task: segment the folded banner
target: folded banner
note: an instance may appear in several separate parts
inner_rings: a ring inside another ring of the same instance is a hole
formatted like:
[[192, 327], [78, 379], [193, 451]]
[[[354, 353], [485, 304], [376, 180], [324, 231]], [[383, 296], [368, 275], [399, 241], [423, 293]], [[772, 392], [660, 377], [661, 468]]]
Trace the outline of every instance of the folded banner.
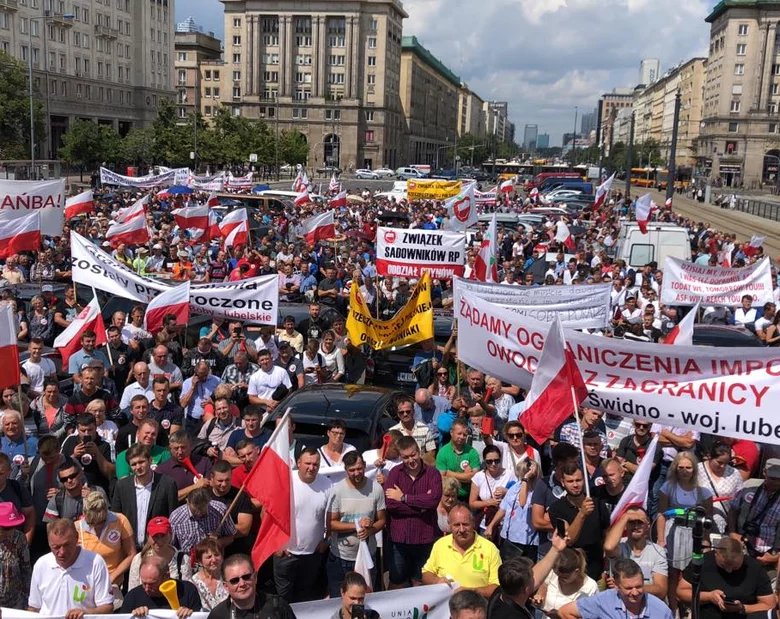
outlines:
[[451, 197], [457, 196], [462, 190], [462, 185], [461, 181], [430, 180], [409, 180], [407, 183], [407, 192], [409, 200], [444, 200]]
[[433, 309], [431, 297], [431, 273], [425, 272], [413, 291], [409, 300], [405, 305], [391, 320], [385, 321], [376, 320], [371, 315], [357, 286], [352, 286], [350, 290], [350, 306], [346, 325], [350, 340], [355, 345], [366, 344], [375, 350], [379, 350], [393, 347], [398, 348], [417, 343], [434, 337], [433, 320]]
[[[201, 284], [190, 286], [190, 313], [223, 318], [232, 318], [259, 324], [276, 324], [278, 311], [278, 275], [267, 275], [236, 282]], [[71, 249], [72, 277], [74, 282], [83, 284], [111, 294], [146, 304], [160, 293], [171, 288], [169, 284], [139, 275], [75, 232], [71, 232]]]
[[767, 302], [774, 302], [771, 272], [771, 265], [768, 257], [753, 265], [743, 268], [728, 268], [716, 266], [706, 266], [667, 257], [664, 265], [661, 298], [661, 302], [669, 305], [686, 306], [693, 306], [699, 303], [703, 305], [716, 305], [732, 307], [739, 306], [744, 295], [750, 295], [753, 299], [753, 305], [757, 307]]
[[[367, 594], [365, 600], [366, 608], [375, 611], [384, 619], [450, 619], [448, 603], [456, 585], [452, 587], [446, 584], [436, 584], [405, 589], [402, 595], [398, 595], [398, 591], [387, 591]], [[310, 602], [292, 604], [291, 607], [296, 619], [329, 619], [335, 615], [341, 606], [341, 599], [330, 599]], [[64, 619], [64, 615], [52, 616], [9, 608], [2, 608], [2, 619]], [[149, 617], [156, 619], [177, 619], [176, 611], [159, 609], [149, 609]], [[135, 619], [132, 614], [95, 615], [86, 614], [83, 619]], [[210, 614], [206, 612], [192, 613], [189, 619], [207, 619]]]
[[379, 227], [377, 233], [377, 250], [376, 265], [379, 275], [385, 275], [420, 278], [425, 271], [430, 272], [432, 277], [440, 279], [450, 279], [454, 276], [462, 276], [465, 269], [465, 236], [462, 232], [435, 230], [387, 228]]
[[[566, 329], [566, 337], [589, 392], [583, 405], [606, 412], [704, 432], [780, 445], [780, 424], [776, 412], [780, 406], [780, 350], [765, 348], [719, 348], [655, 344], [601, 337]], [[456, 290], [455, 315], [458, 320], [459, 358], [464, 362], [504, 381], [528, 389], [537, 366], [550, 325], [536, 321], [484, 300], [465, 296]]]
[[159, 186], [171, 186], [186, 179], [189, 174], [189, 168], [169, 169], [165, 172], [158, 174], [151, 174], [139, 177], [132, 177], [119, 174], [102, 167], [100, 169], [100, 179], [102, 184], [107, 185], [126, 186], [140, 188], [151, 188]]
[[63, 227], [65, 199], [65, 179], [59, 179], [48, 181], [28, 181], [0, 180], [0, 218], [7, 220], [23, 217], [37, 211], [41, 213], [41, 234], [49, 236], [61, 236]]
[[499, 305], [516, 313], [549, 324], [558, 315], [564, 327], [581, 329], [588, 328], [601, 328], [607, 326], [609, 322], [610, 295], [611, 284], [598, 284], [582, 286], [539, 286], [533, 287], [479, 282], [455, 277], [454, 288], [464, 297], [474, 296]]

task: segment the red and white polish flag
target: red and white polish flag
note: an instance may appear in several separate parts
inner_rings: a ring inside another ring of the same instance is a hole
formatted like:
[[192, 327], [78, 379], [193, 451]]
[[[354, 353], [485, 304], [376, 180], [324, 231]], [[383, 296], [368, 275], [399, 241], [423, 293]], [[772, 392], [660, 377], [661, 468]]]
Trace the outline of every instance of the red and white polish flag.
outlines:
[[227, 237], [234, 229], [242, 224], [248, 222], [248, 217], [246, 208], [241, 208], [232, 211], [226, 215], [218, 225], [219, 232], [217, 236]]
[[246, 245], [249, 239], [248, 226], [248, 221], [243, 221], [232, 229], [229, 234], [225, 237], [224, 246], [225, 248]]
[[124, 243], [130, 245], [146, 245], [150, 240], [150, 236], [145, 217], [136, 217], [124, 223], [116, 223], [111, 225], [106, 232], [106, 238], [114, 248], [120, 243]]
[[0, 389], [15, 387], [20, 383], [21, 379], [17, 338], [17, 334], [15, 324], [12, 307], [9, 305], [5, 305], [0, 308], [0, 366], [3, 370], [0, 374]]
[[332, 208], [342, 208], [347, 206], [347, 191], [341, 191], [329, 201], [329, 206]]
[[304, 187], [297, 195], [294, 200], [294, 206], [299, 207], [309, 203], [311, 201], [309, 193], [308, 188]]
[[184, 230], [194, 228], [204, 230], [208, 228], [209, 222], [209, 206], [195, 206], [176, 209], [171, 212], [178, 226]]
[[315, 244], [318, 240], [331, 238], [335, 237], [335, 224], [334, 211], [330, 210], [326, 212], [307, 219], [301, 222], [304, 238], [309, 245]]
[[648, 230], [648, 222], [649, 222], [653, 204], [650, 194], [647, 193], [636, 200], [635, 207], [635, 212], [636, 220], [642, 234], [647, 234]]
[[210, 209], [214, 207], [219, 206], [219, 200], [215, 192], [212, 191], [209, 196], [207, 201], [207, 205]]
[[144, 317], [144, 329], [153, 334], [163, 329], [163, 318], [170, 313], [176, 317], [176, 325], [185, 325], [189, 322], [190, 308], [190, 282], [187, 281], [161, 293], [149, 302]]
[[598, 186], [596, 191], [593, 209], [595, 210], [601, 207], [605, 201], [611, 189], [611, 186], [615, 178], [616, 173], [614, 173], [600, 185]]
[[633, 507], [637, 507], [646, 508], [648, 495], [650, 490], [649, 486], [649, 482], [658, 442], [658, 436], [655, 436], [651, 441], [634, 474], [619, 501], [613, 510], [610, 519], [610, 525], [614, 525], [623, 515], [627, 510]]
[[700, 303], [697, 303], [667, 335], [664, 339], [664, 344], [672, 344], [686, 346], [693, 346], [693, 336], [695, 320], [699, 313]]
[[532, 188], [528, 196], [532, 199], [536, 199], [539, 195], [539, 191], [537, 187], [533, 187], [535, 188]]
[[41, 220], [40, 211], [36, 211], [27, 215], [11, 219], [2, 219], [0, 227], [0, 259], [5, 259], [22, 251], [35, 251], [41, 248]]
[[117, 212], [116, 221], [119, 223], [126, 223], [138, 217], [145, 217], [148, 203], [148, 195], [139, 199], [131, 206]]
[[53, 346], [59, 350], [62, 358], [62, 366], [67, 369], [69, 357], [81, 348], [81, 334], [91, 329], [96, 335], [96, 347], [107, 343], [106, 330], [97, 297], [93, 297], [90, 302], [61, 334], [55, 339]]
[[573, 354], [566, 344], [562, 326], [557, 315], [548, 332], [532, 384], [525, 401], [526, 407], [519, 420], [527, 431], [541, 446], [550, 436], [574, 411], [574, 399], [579, 404], [587, 397], [588, 391]]
[[273, 553], [281, 549], [290, 541], [292, 529], [292, 489], [289, 441], [289, 409], [278, 424], [245, 482], [244, 487], [248, 495], [261, 503], [264, 509], [264, 515], [252, 551], [252, 559], [257, 570]]
[[464, 186], [461, 192], [456, 196], [445, 200], [444, 205], [448, 213], [450, 230], [463, 231], [472, 226], [477, 224], [478, 220], [478, 216], [477, 205], [475, 197], [475, 182]]
[[497, 256], [497, 228], [496, 215], [494, 212], [487, 231], [483, 238], [474, 264], [473, 273], [473, 277], [478, 281], [498, 283]]
[[508, 179], [499, 184], [498, 191], [501, 193], [509, 193], [514, 191], [514, 179]]
[[66, 219], [70, 219], [78, 215], [87, 214], [94, 212], [94, 202], [92, 190], [88, 190], [77, 195], [67, 199], [65, 203], [64, 214]]
[[764, 243], [767, 237], [765, 236], [761, 236], [753, 235], [748, 245], [743, 248], [743, 252], [746, 256], [750, 257], [754, 256], [757, 252], [758, 248]]
[[338, 193], [341, 189], [341, 185], [339, 181], [336, 177], [336, 173], [333, 173], [329, 185], [329, 191], [332, 193]]
[[575, 251], [575, 243], [567, 224], [563, 220], [559, 220], [556, 224], [556, 229], [554, 239], [557, 242], [561, 243], [570, 251]]

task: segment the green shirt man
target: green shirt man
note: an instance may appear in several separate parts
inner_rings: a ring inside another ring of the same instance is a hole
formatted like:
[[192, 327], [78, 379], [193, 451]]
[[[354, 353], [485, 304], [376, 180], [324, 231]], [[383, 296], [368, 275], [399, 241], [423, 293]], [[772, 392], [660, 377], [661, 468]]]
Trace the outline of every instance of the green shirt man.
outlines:
[[480, 470], [480, 457], [478, 452], [467, 443], [469, 432], [468, 424], [465, 420], [460, 418], [453, 421], [450, 433], [451, 441], [440, 449], [436, 458], [436, 467], [444, 477], [455, 477], [461, 484], [458, 493], [459, 500], [467, 500], [469, 495], [471, 478]]

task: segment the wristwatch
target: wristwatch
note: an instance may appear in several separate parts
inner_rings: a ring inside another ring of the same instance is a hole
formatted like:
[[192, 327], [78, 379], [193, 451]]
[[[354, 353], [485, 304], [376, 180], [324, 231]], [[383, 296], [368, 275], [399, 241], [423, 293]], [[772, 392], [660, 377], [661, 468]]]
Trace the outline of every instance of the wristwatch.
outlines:
[[401, 498], [401, 502], [406, 503], [407, 496], [406, 494], [402, 494]]

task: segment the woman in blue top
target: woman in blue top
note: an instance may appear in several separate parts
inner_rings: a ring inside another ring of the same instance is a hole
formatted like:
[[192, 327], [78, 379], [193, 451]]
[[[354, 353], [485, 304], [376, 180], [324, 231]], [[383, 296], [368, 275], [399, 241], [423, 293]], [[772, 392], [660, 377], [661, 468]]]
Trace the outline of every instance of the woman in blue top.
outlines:
[[509, 485], [497, 512], [484, 531], [485, 537], [490, 538], [495, 527], [504, 520], [501, 525], [499, 551], [503, 561], [518, 556], [523, 556], [536, 562], [538, 556], [539, 536], [532, 523], [531, 510], [533, 493], [538, 477], [539, 469], [537, 463], [530, 459], [525, 459], [517, 463], [515, 470], [518, 481]]

